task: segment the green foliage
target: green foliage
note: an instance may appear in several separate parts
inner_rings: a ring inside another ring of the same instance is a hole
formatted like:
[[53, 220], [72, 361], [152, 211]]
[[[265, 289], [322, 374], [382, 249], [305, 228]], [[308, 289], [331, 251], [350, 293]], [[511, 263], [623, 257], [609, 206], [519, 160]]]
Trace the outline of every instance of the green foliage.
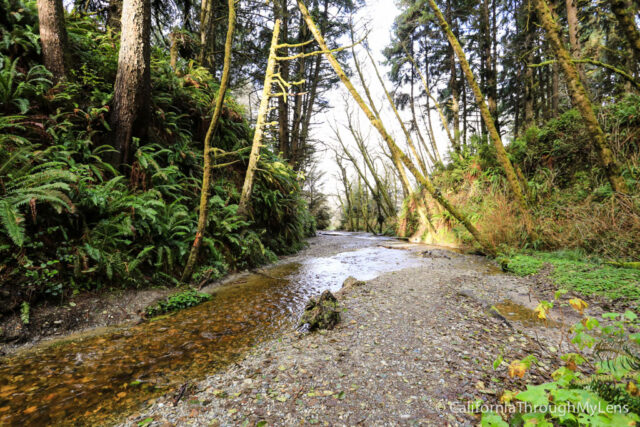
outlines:
[[146, 316], [152, 317], [190, 307], [195, 306], [211, 299], [211, 295], [196, 291], [196, 290], [190, 288], [186, 290], [176, 293], [157, 303], [146, 308], [145, 311]]
[[37, 217], [37, 203], [44, 203], [53, 208], [58, 213], [64, 211], [73, 212], [75, 207], [68, 195], [71, 184], [78, 180], [74, 174], [64, 169], [62, 163], [50, 161], [38, 164], [36, 162], [39, 158], [43, 157], [43, 153], [31, 153], [32, 147], [28, 145], [11, 152], [4, 146], [0, 148], [0, 180], [3, 184], [0, 202], [0, 221], [3, 231], [15, 245], [21, 247], [25, 239], [25, 223], [24, 210], [29, 208], [32, 220], [35, 224]]
[[28, 325], [30, 320], [30, 307], [28, 302], [24, 301], [23, 301], [21, 305], [20, 316], [21, 321], [24, 325]]
[[[201, 145], [219, 84], [209, 71], [190, 62], [184, 66], [181, 78], [172, 70], [165, 50], [152, 48], [152, 116], [147, 139], [132, 139], [132, 162], [124, 172], [115, 169], [103, 158], [113, 150], [110, 146], [109, 112], [117, 66], [119, 34], [103, 30], [94, 17], [72, 13], [66, 17], [70, 52], [74, 64], [68, 80], [55, 86], [40, 61], [35, 2], [0, 0], [12, 13], [0, 22], [0, 119], [0, 256], [4, 268], [0, 288], [8, 290], [16, 304], [0, 308], [0, 313], [18, 308], [22, 300], [34, 305], [40, 298], [61, 300], [72, 292], [116, 286], [176, 285], [195, 235], [203, 163]], [[197, 280], [213, 280], [232, 270], [257, 266], [302, 246], [302, 239], [316, 230], [302, 197], [296, 173], [266, 147], [262, 153], [253, 202], [254, 217], [249, 220], [237, 216], [237, 204], [249, 150], [222, 159], [236, 163], [218, 170], [212, 186], [209, 213]], [[224, 114], [213, 143], [217, 153], [249, 147], [253, 130], [242, 117], [242, 108], [228, 94]]]
[[530, 256], [522, 255], [518, 255], [513, 257], [506, 260], [506, 263], [503, 263], [503, 266], [506, 271], [511, 272], [519, 276], [526, 276], [538, 273], [543, 266], [544, 262], [540, 260]]
[[[527, 384], [524, 391], [505, 391], [500, 399], [508, 404], [513, 400], [520, 402], [518, 414], [505, 423], [501, 416], [492, 411], [483, 414], [482, 425], [512, 425], [520, 423], [542, 425], [633, 425], [640, 420], [640, 400], [637, 383], [640, 378], [640, 340], [638, 316], [630, 310], [623, 313], [605, 313], [603, 323], [594, 318], [586, 316], [572, 327], [571, 347], [567, 347], [573, 352], [561, 354], [556, 362], [564, 364], [551, 374], [553, 381], [537, 385]], [[577, 298], [564, 302], [561, 298], [567, 291], [556, 292], [554, 303], [547, 303], [546, 310], [550, 310], [552, 306], [571, 307], [581, 314], [588, 304]], [[509, 367], [509, 375], [523, 377], [530, 366], [523, 363], [526, 358], [521, 361], [513, 361]]]
[[52, 83], [49, 79], [52, 75], [44, 66], [38, 65], [30, 68], [26, 74], [19, 71], [17, 67], [19, 58], [12, 60], [6, 55], [0, 58], [0, 109], [5, 113], [12, 113], [16, 110], [21, 114], [25, 113], [29, 110], [30, 104], [30, 100], [39, 97], [50, 88]]
[[506, 270], [522, 276], [538, 273], [544, 264], [550, 264], [553, 268], [550, 278], [556, 286], [576, 291], [586, 295], [597, 294], [612, 299], [640, 300], [640, 271], [633, 268], [617, 267], [603, 263], [597, 259], [588, 259], [581, 251], [558, 251], [553, 253], [533, 252], [529, 254], [519, 254], [508, 259]]

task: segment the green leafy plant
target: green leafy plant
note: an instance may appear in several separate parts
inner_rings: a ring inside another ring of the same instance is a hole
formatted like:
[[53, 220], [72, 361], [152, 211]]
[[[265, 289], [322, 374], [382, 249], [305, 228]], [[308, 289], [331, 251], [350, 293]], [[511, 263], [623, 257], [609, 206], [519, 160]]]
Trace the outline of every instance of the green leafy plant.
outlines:
[[11, 60], [7, 55], [0, 58], [0, 108], [6, 113], [10, 112], [12, 108], [16, 108], [22, 115], [28, 111], [30, 104], [30, 98], [39, 96], [51, 87], [52, 83], [49, 79], [52, 75], [43, 65], [37, 65], [33, 67], [25, 74], [17, 69], [19, 58]]
[[571, 289], [587, 295], [595, 294], [605, 296], [611, 299], [640, 300], [640, 271], [633, 268], [618, 267], [603, 263], [598, 258], [587, 258], [582, 251], [557, 251], [550, 253], [540, 252], [522, 253], [503, 259], [503, 268], [520, 276], [524, 276], [538, 273], [546, 263], [553, 267], [549, 277], [554, 284], [560, 288]]
[[[630, 310], [623, 313], [606, 313], [602, 323], [595, 318], [586, 316], [572, 327], [569, 351], [560, 354], [557, 361], [563, 364], [552, 375], [553, 381], [536, 385], [528, 384], [525, 390], [517, 391], [507, 390], [502, 394], [501, 401], [518, 409], [508, 422], [495, 412], [488, 412], [482, 415], [482, 424], [487, 426], [530, 425], [633, 425], [640, 420], [640, 396], [637, 385], [640, 375], [640, 340], [638, 316]], [[560, 298], [567, 292], [561, 290], [556, 293], [554, 302], [542, 301], [536, 310], [538, 317], [545, 320], [554, 306], [561, 307], [570, 306], [581, 315], [588, 304], [577, 297], [566, 302]], [[509, 367], [509, 375], [524, 378], [532, 362], [537, 363], [535, 358], [529, 355], [526, 359], [512, 361]], [[501, 357], [494, 369], [502, 363]]]
[[[151, 112], [147, 137], [132, 139], [130, 165], [119, 171], [105, 160], [113, 149], [109, 144], [109, 114], [118, 62], [119, 34], [104, 28], [92, 14], [70, 13], [65, 18], [68, 40], [68, 52], [74, 62], [67, 80], [52, 86], [51, 76], [41, 63], [37, 10], [34, 1], [0, 0], [0, 7], [10, 11], [0, 24], [0, 114], [0, 161], [0, 252], [2, 268], [1, 288], [11, 293], [15, 305], [7, 309], [19, 311], [22, 300], [36, 305], [42, 299], [62, 301], [67, 295], [84, 290], [132, 286], [175, 285], [194, 237], [203, 162], [200, 145], [213, 101], [220, 86], [210, 71], [192, 61], [181, 63], [182, 75], [176, 75], [165, 50], [154, 46], [151, 55]], [[301, 247], [303, 238], [314, 229], [293, 169], [266, 146], [261, 159], [253, 211], [259, 214], [249, 220], [237, 216], [237, 202], [253, 130], [238, 103], [228, 93], [222, 118], [215, 137], [215, 152], [236, 151], [236, 156], [219, 159], [231, 165], [217, 170], [199, 264], [202, 268], [195, 277], [198, 281], [215, 279], [232, 270], [250, 267], [274, 260], [278, 254]]]
[[170, 312], [179, 310], [201, 304], [202, 303], [211, 299], [211, 295], [200, 292], [190, 288], [187, 290], [174, 294], [159, 302], [146, 308], [145, 311], [146, 316], [153, 317]]
[[28, 325], [30, 320], [30, 306], [28, 302], [24, 301], [21, 303], [20, 316], [21, 321], [24, 325]]
[[2, 194], [0, 201], [0, 221], [4, 232], [16, 246], [22, 246], [25, 238], [24, 217], [22, 210], [28, 206], [34, 223], [37, 216], [37, 203], [44, 203], [52, 207], [59, 213], [63, 211], [75, 212], [75, 207], [68, 195], [70, 184], [76, 181], [77, 177], [69, 171], [62, 168], [60, 163], [54, 162], [36, 163], [37, 156], [30, 156], [26, 148], [13, 153], [8, 153], [0, 148], [0, 160], [5, 160], [0, 166], [0, 179], [3, 183]]

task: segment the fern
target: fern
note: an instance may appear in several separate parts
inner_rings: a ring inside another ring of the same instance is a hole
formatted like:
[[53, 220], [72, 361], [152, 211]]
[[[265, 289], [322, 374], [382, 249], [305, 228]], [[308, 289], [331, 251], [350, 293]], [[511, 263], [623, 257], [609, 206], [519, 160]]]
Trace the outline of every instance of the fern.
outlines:
[[64, 210], [74, 213], [75, 207], [67, 194], [70, 190], [69, 183], [76, 182], [78, 177], [68, 171], [60, 168], [60, 164], [55, 162], [48, 162], [41, 164], [34, 164], [38, 156], [29, 156], [23, 151], [18, 151], [3, 163], [0, 167], [0, 178], [4, 185], [4, 193], [0, 199], [1, 209], [0, 219], [4, 230], [14, 244], [20, 247], [24, 244], [24, 215], [17, 209], [29, 206], [35, 220], [37, 202], [44, 203], [49, 205], [61, 214]]
[[24, 220], [24, 219], [17, 210], [17, 209], [5, 200], [0, 200], [0, 221], [2, 224], [7, 235], [8, 235], [15, 245], [21, 247], [24, 242], [24, 230], [21, 224]]

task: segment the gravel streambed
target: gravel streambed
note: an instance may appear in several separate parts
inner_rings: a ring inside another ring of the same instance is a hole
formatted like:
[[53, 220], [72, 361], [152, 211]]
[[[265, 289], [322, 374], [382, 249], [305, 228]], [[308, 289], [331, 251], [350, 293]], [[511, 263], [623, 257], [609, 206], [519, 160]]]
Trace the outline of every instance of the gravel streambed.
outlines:
[[[279, 338], [256, 347], [241, 361], [198, 382], [185, 384], [181, 389], [149, 402], [140, 412], [130, 416], [122, 425], [147, 425], [161, 426], [180, 425], [246, 425], [250, 426], [303, 424], [346, 425], [476, 425], [480, 416], [467, 408], [468, 403], [481, 399], [486, 402], [497, 402], [503, 389], [524, 388], [524, 380], [509, 378], [505, 361], [494, 371], [492, 363], [501, 353], [506, 361], [534, 354], [541, 362], [527, 374], [529, 381], [542, 382], [549, 378], [557, 330], [531, 327], [504, 319], [489, 310], [491, 303], [509, 299], [534, 308], [538, 301], [531, 299], [530, 280], [496, 273], [496, 267], [483, 258], [415, 245], [390, 242], [388, 247], [411, 251], [413, 256], [421, 258], [419, 266], [385, 274], [339, 294], [343, 321], [333, 330], [310, 334], [289, 331]], [[315, 244], [328, 254], [336, 252], [325, 236]]]

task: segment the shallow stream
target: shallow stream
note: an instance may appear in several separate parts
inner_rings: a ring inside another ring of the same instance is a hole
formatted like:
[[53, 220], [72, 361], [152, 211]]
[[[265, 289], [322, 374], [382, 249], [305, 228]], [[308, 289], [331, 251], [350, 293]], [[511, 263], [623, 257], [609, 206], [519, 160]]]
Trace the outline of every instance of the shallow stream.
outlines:
[[0, 360], [0, 425], [46, 425], [75, 424], [90, 425], [115, 423], [142, 403], [158, 395], [179, 389], [186, 381], [200, 378], [236, 361], [253, 346], [276, 336], [281, 331], [293, 327], [307, 299], [327, 289], [337, 291], [346, 277], [353, 276], [361, 280], [370, 280], [384, 272], [394, 271], [417, 265], [420, 261], [410, 251], [389, 249], [377, 246], [384, 239], [360, 234], [354, 237], [368, 241], [363, 248], [327, 257], [304, 257], [293, 263], [282, 263], [242, 278], [215, 289], [211, 301], [193, 308], [137, 325], [108, 328], [103, 333], [57, 341]]

